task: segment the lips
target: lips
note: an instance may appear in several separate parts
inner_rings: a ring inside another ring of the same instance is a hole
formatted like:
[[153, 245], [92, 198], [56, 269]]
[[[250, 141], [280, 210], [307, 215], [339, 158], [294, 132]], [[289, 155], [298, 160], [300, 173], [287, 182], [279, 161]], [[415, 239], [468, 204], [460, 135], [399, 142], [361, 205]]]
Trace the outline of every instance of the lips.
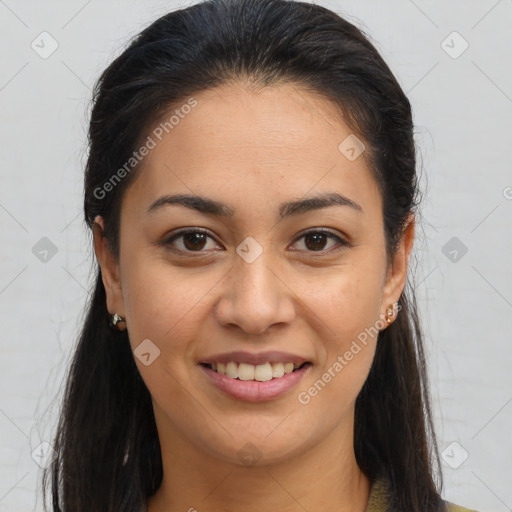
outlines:
[[[198, 366], [208, 382], [212, 384], [219, 390], [235, 399], [253, 402], [272, 400], [286, 396], [293, 389], [298, 386], [299, 382], [309, 373], [311, 367], [311, 363], [304, 363], [301, 367], [280, 377], [272, 378], [269, 381], [266, 377], [263, 382], [257, 379], [244, 380], [238, 377], [234, 378], [213, 370], [206, 364], [199, 364]], [[278, 365], [282, 363], [274, 363]], [[271, 366], [268, 362], [267, 365]]]
[[268, 351], [256, 353], [251, 353], [247, 351], [234, 351], [227, 353], [219, 353], [206, 357], [197, 363], [208, 381], [223, 392], [237, 399], [255, 402], [276, 399], [286, 394], [297, 385], [304, 376], [309, 373], [312, 363], [305, 358], [296, 354], [280, 351]]

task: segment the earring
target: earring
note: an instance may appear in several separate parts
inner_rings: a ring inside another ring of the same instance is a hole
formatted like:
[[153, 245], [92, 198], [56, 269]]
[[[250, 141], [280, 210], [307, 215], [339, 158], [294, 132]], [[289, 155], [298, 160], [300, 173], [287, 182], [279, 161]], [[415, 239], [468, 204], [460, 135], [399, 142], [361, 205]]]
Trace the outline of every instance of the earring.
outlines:
[[[110, 316], [110, 326], [115, 329], [119, 331], [124, 331], [126, 328], [126, 324], [125, 319], [116, 313], [111, 315]], [[121, 324], [123, 325], [118, 325]]]
[[389, 304], [386, 311], [386, 322], [389, 324], [393, 323], [392, 322], [391, 318], [394, 316], [394, 311], [393, 304]]

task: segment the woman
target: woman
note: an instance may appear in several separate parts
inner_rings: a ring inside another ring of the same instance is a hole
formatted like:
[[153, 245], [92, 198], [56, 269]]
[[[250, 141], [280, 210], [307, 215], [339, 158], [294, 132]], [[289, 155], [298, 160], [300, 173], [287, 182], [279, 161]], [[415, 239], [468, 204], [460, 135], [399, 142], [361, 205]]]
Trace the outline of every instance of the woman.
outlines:
[[406, 287], [408, 265], [413, 243], [418, 196], [411, 106], [387, 65], [360, 31], [335, 13], [314, 4], [281, 0], [213, 0], [167, 14], [145, 29], [100, 77], [95, 90], [89, 135], [90, 149], [85, 178], [85, 218], [92, 231], [98, 265], [95, 286], [67, 382], [65, 399], [54, 445], [56, 456], [43, 482], [51, 487], [52, 511], [240, 511], [419, 511], [465, 510], [443, 501], [436, 481], [439, 459], [432, 425], [422, 341], [412, 288]]

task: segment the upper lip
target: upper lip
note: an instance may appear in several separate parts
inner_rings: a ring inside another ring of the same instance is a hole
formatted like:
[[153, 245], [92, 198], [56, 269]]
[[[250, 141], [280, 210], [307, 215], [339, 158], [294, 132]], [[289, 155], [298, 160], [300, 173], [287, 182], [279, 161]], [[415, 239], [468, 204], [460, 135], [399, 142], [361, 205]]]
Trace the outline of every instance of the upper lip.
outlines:
[[226, 364], [230, 362], [245, 363], [254, 365], [258, 365], [268, 363], [276, 363], [280, 362], [285, 363], [291, 362], [299, 365], [310, 361], [298, 355], [280, 351], [269, 351], [256, 353], [252, 353], [245, 351], [234, 351], [228, 353], [216, 354], [207, 357], [201, 360], [202, 364], [222, 363]]

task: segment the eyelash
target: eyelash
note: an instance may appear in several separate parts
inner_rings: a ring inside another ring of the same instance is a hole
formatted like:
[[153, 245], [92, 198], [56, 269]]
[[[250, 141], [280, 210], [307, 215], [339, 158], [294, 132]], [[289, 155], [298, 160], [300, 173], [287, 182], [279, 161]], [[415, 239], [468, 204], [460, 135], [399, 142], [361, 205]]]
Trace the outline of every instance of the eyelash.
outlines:
[[[176, 253], [194, 254], [195, 253], [200, 254], [208, 251], [202, 251], [204, 250], [195, 251], [176, 249], [171, 246], [171, 243], [175, 240], [180, 238], [188, 234], [200, 233], [206, 235], [214, 240], [215, 240], [208, 230], [201, 228], [194, 228], [181, 231], [172, 235], [170, 238], [165, 239], [162, 243], [166, 249]], [[323, 255], [327, 253], [335, 252], [344, 247], [350, 246], [349, 242], [348, 242], [332, 232], [323, 228], [317, 228], [306, 231], [297, 238], [295, 239], [294, 244], [301, 239], [312, 234], [323, 234], [338, 242], [339, 247], [335, 249], [322, 250], [318, 251], [305, 251], [314, 254], [319, 252], [319, 255]]]

